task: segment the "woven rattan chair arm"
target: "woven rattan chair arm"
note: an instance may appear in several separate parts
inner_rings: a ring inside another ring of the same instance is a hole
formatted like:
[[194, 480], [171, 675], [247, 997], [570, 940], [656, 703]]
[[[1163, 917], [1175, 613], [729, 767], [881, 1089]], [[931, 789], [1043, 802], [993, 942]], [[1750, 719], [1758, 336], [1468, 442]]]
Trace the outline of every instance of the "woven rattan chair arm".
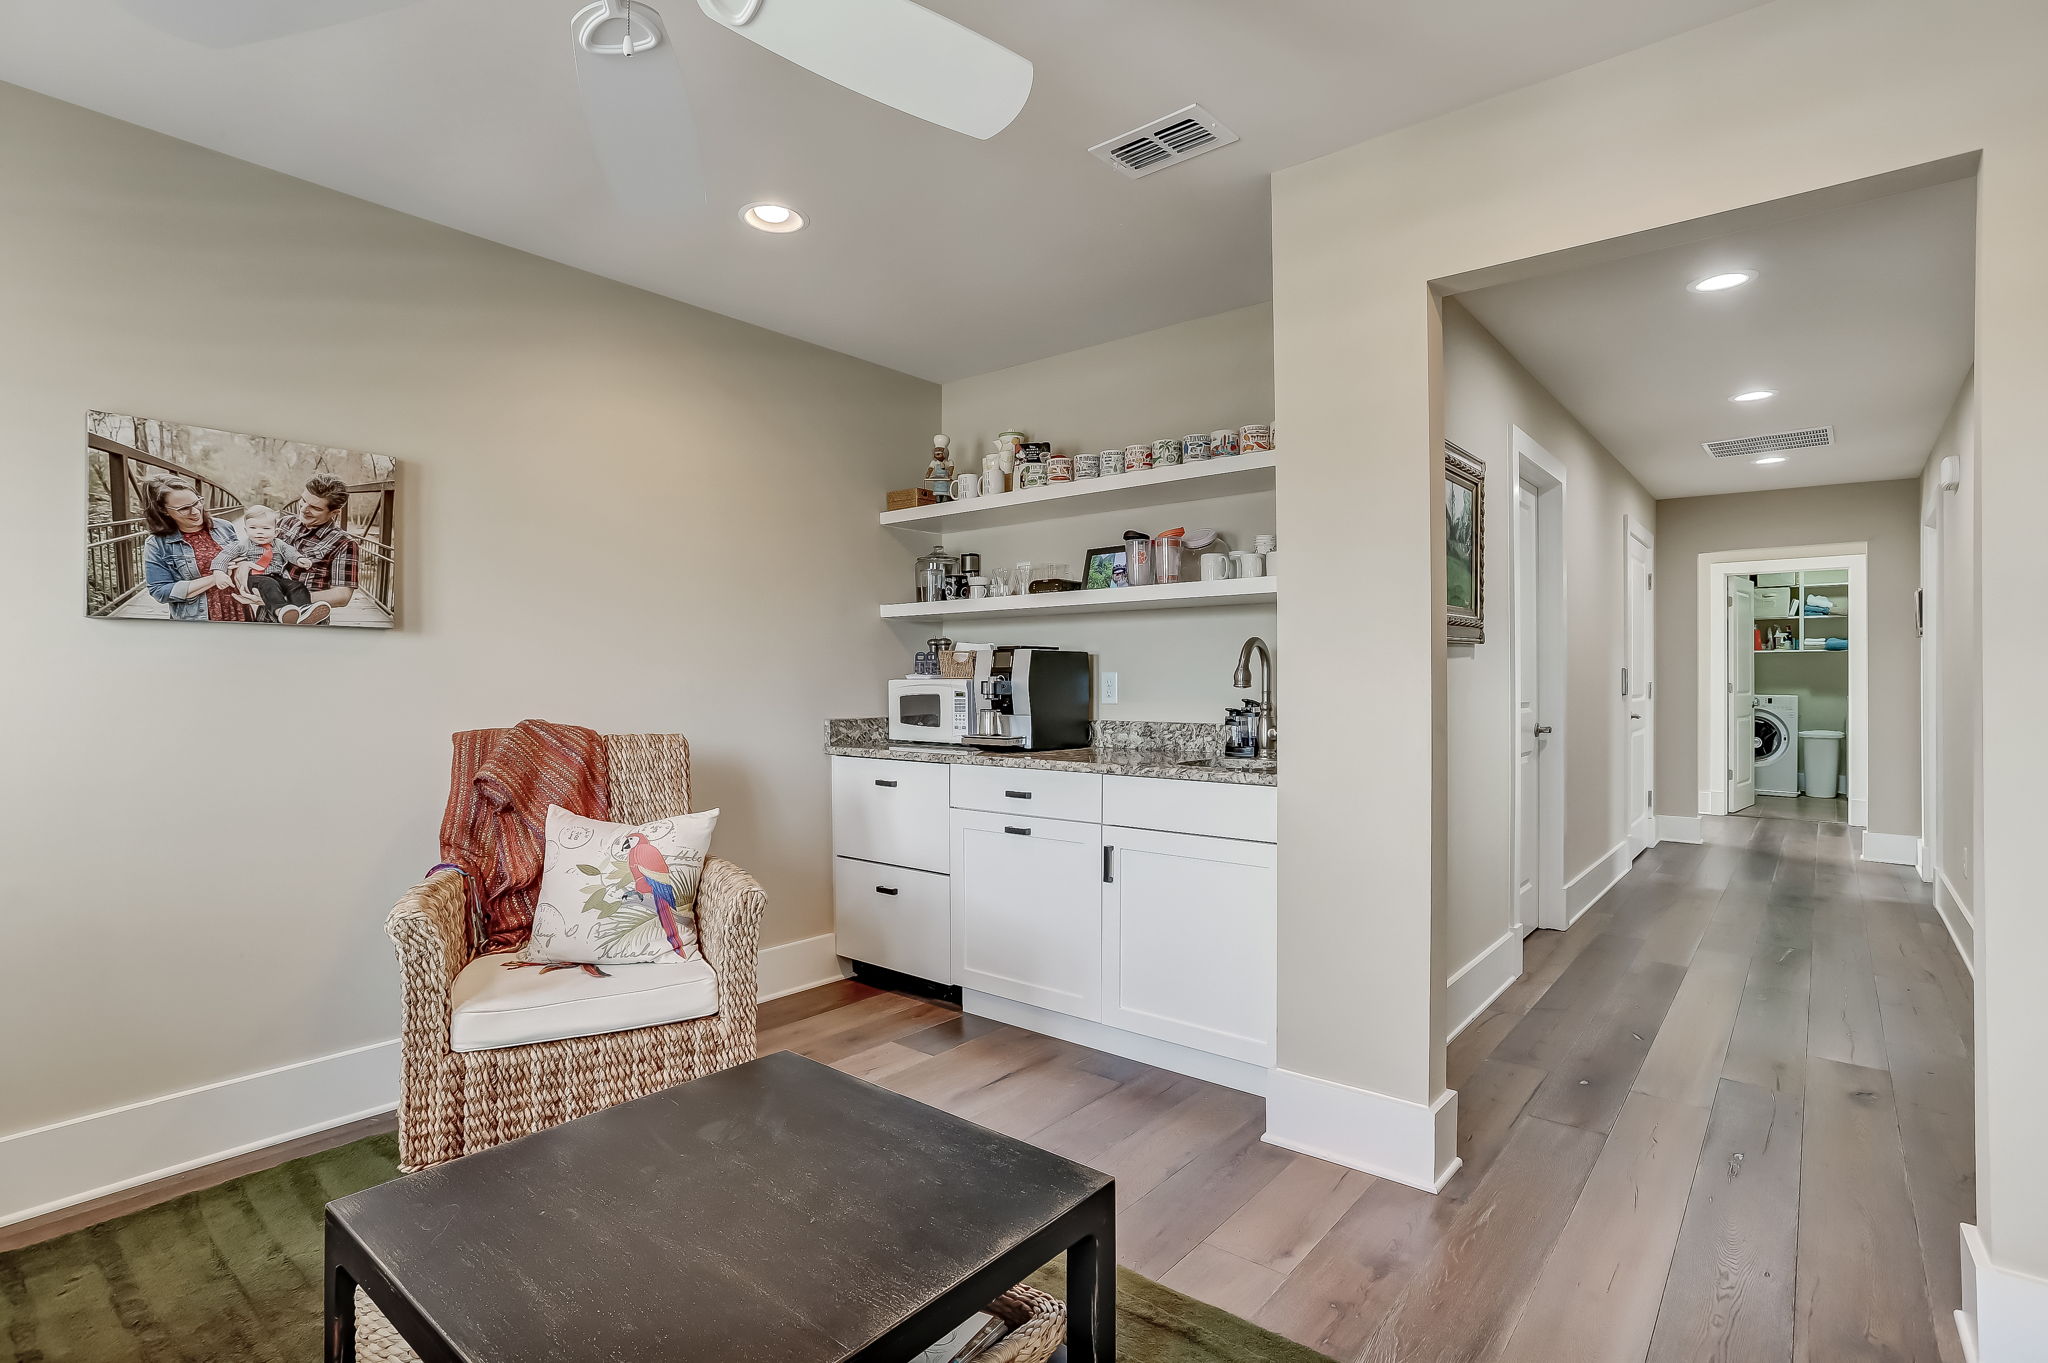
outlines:
[[395, 943], [403, 977], [407, 1030], [413, 1031], [415, 1023], [426, 1024], [425, 1034], [446, 1037], [449, 986], [470, 959], [465, 882], [459, 872], [442, 869], [408, 891], [387, 916], [387, 932]]
[[707, 858], [699, 885], [696, 909], [703, 952], [717, 974], [720, 1015], [742, 1035], [751, 1036], [758, 1000], [758, 966], [760, 931], [766, 900], [765, 892], [749, 873], [723, 858]]

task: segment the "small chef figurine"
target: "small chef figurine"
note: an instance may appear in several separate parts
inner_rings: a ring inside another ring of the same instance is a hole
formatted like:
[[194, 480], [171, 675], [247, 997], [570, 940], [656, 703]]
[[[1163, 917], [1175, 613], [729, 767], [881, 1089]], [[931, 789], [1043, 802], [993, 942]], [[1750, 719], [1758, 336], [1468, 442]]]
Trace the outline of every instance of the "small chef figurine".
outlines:
[[923, 479], [924, 485], [941, 502], [951, 501], [953, 470], [949, 462], [950, 435], [940, 434], [933, 437], [933, 448], [931, 460]]

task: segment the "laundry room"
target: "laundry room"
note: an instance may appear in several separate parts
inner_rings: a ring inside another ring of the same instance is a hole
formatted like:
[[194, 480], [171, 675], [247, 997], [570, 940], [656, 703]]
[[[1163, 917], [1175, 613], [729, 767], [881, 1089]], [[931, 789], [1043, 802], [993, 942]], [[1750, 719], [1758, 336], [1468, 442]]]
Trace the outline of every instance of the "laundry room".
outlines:
[[1754, 761], [1758, 804], [1748, 810], [1762, 815], [1786, 812], [1846, 823], [1849, 774], [1845, 748], [1849, 725], [1849, 585], [1846, 567], [1751, 574], [1754, 608], [1751, 633], [1755, 687]]

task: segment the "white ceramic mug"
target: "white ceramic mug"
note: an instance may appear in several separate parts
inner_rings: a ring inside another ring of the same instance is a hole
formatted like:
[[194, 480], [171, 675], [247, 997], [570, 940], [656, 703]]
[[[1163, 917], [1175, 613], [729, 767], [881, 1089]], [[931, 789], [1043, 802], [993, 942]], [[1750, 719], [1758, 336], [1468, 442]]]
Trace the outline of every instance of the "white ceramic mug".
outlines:
[[979, 476], [971, 474], [962, 474], [955, 478], [953, 486], [953, 495], [956, 500], [964, 500], [976, 498], [981, 495], [981, 482]]
[[1259, 578], [1265, 575], [1263, 555], [1251, 550], [1239, 550], [1231, 552], [1234, 570], [1233, 576], [1243, 579]]
[[1212, 581], [1227, 580], [1232, 576], [1229, 556], [1223, 553], [1205, 553], [1200, 556], [1200, 578], [1204, 581]]

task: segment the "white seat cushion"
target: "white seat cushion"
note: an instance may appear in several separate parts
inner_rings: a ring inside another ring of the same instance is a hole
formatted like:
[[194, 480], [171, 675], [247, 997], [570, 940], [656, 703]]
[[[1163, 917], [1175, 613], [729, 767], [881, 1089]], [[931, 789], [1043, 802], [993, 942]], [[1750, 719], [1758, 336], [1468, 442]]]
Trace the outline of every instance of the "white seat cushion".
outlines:
[[717, 1012], [716, 978], [710, 964], [700, 956], [602, 967], [608, 975], [601, 979], [574, 965], [552, 970], [530, 965], [514, 967], [515, 955], [502, 953], [479, 957], [461, 971], [451, 987], [451, 1048], [457, 1052], [485, 1050], [616, 1032], [707, 1016]]

